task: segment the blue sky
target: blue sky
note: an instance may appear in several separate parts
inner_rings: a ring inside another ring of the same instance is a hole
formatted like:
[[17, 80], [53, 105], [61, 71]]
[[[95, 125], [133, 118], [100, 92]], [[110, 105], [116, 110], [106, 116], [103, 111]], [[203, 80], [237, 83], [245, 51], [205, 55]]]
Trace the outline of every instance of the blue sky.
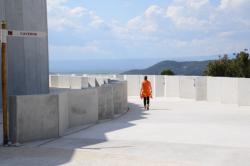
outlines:
[[50, 60], [75, 60], [98, 59], [170, 59], [192, 57], [196, 57], [236, 52], [250, 47], [250, 0], [107, 0], [103, 1], [99, 0], [47, 0], [48, 4], [49, 39], [50, 55]]

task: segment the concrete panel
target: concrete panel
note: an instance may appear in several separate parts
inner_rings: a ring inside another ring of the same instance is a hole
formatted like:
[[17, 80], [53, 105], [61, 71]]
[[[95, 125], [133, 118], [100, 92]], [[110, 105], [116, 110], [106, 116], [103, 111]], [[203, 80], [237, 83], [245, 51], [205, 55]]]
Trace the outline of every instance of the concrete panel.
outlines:
[[180, 97], [183, 98], [189, 98], [194, 99], [195, 97], [195, 92], [196, 94], [195, 90], [196, 92], [195, 87], [196, 86], [195, 83], [196, 77], [190, 76], [180, 76]]
[[59, 118], [59, 136], [63, 136], [65, 132], [69, 127], [69, 113], [68, 98], [68, 94], [69, 93], [66, 92], [58, 94], [58, 102]]
[[59, 85], [59, 76], [57, 75], [52, 75], [50, 76], [51, 82], [50, 88], [51, 87], [58, 87]]
[[58, 137], [59, 133], [59, 128], [58, 103], [58, 95], [39, 95], [35, 96], [33, 95], [31, 96], [20, 96], [12, 97], [11, 100], [12, 106], [10, 110], [12, 117], [10, 123], [11, 129], [10, 133], [11, 139], [14, 143], [17, 142], [21, 143], [38, 140], [51, 138]]
[[88, 77], [88, 87], [96, 87], [97, 86], [95, 77]]
[[202, 101], [207, 100], [207, 78], [205, 77], [197, 77], [195, 81], [195, 83], [196, 87], [195, 85], [196, 90], [195, 99], [198, 101]]
[[69, 126], [72, 127], [83, 125], [91, 123], [98, 121], [98, 96], [97, 88], [91, 88], [93, 89], [77, 90], [72, 90], [68, 92], [69, 108]]
[[98, 109], [99, 119], [101, 120], [105, 119], [109, 119], [113, 118], [114, 114], [114, 110], [113, 93], [113, 89], [112, 85], [104, 85], [98, 88]]
[[140, 90], [141, 86], [140, 88], [141, 85], [140, 76], [136, 75], [126, 75], [125, 77], [128, 83], [128, 96], [140, 96]]
[[88, 77], [82, 77], [81, 80], [81, 87], [82, 89], [90, 87], [89, 86], [89, 81]]
[[165, 97], [180, 97], [180, 83], [179, 76], [165, 76]]
[[239, 106], [250, 106], [250, 79], [248, 78], [239, 78], [238, 81], [238, 102]]
[[222, 80], [222, 89], [221, 87], [222, 91], [221, 102], [225, 104], [237, 104], [238, 102], [238, 78], [224, 78], [220, 79]]
[[208, 101], [220, 102], [221, 101], [222, 91], [222, 79], [224, 78], [220, 77], [207, 77], [207, 101]]
[[56, 87], [61, 88], [70, 88], [70, 77], [72, 76], [66, 75], [59, 75], [58, 78], [58, 86]]
[[113, 97], [114, 109], [114, 113], [117, 114], [121, 114], [127, 111], [128, 106], [127, 103], [127, 94], [126, 92], [127, 82], [124, 81], [124, 82], [113, 83], [112, 85], [113, 91]]
[[82, 77], [80, 76], [70, 76], [70, 88], [73, 89], [82, 89]]
[[165, 93], [165, 77], [163, 76], [158, 76], [160, 75], [156, 76], [155, 77], [155, 93], [156, 97], [164, 97]]

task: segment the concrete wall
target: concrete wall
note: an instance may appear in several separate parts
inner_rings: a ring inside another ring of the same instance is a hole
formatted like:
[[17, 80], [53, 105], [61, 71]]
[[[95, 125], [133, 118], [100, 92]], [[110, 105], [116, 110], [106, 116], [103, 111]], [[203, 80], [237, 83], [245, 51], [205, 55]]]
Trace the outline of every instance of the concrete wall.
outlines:
[[196, 77], [190, 76], [180, 76], [180, 97], [183, 98], [188, 98], [193, 99], [195, 98], [196, 90], [195, 85], [195, 81]]
[[68, 129], [91, 123], [95, 123], [100, 119], [110, 119], [116, 114], [121, 114], [127, 111], [128, 106], [127, 103], [127, 84], [125, 81], [121, 82], [116, 81], [109, 84], [105, 84], [100, 87], [80, 90], [60, 89], [53, 89], [53, 94], [43, 95], [15, 96], [10, 97], [10, 129], [11, 141], [14, 143], [18, 142], [21, 143], [38, 140], [58, 137], [63, 135]]
[[221, 88], [221, 102], [225, 104], [238, 104], [238, 79], [236, 78], [224, 78], [222, 79], [221, 80], [222, 85]]
[[210, 101], [216, 101], [220, 102], [221, 101], [222, 89], [222, 79], [224, 78], [220, 77], [207, 77], [207, 100]]
[[66, 92], [62, 92], [64, 93], [59, 93], [58, 96], [58, 102], [59, 118], [59, 136], [63, 136], [63, 135], [69, 127], [69, 108], [68, 93]]
[[57, 137], [59, 134], [59, 125], [58, 95], [39, 95], [35, 96], [31, 95], [32, 96], [18, 96], [12, 97], [10, 102], [12, 106], [11, 115], [10, 125], [11, 133], [11, 139], [14, 143], [17, 142], [25, 142], [37, 140], [41, 139], [45, 139]]
[[250, 106], [250, 79], [243, 78], [239, 78], [238, 81], [238, 104], [241, 106]]
[[140, 94], [141, 83], [140, 76], [136, 75], [126, 75], [125, 78], [128, 83], [128, 96], [139, 96]]
[[202, 101], [207, 100], [207, 77], [197, 77], [195, 80], [195, 99], [198, 101]]
[[168, 97], [180, 97], [180, 83], [179, 76], [165, 76], [165, 96]]
[[73, 127], [87, 124], [92, 123], [98, 121], [98, 96], [97, 89], [95, 88], [91, 89], [79, 90], [73, 91], [69, 91], [68, 94], [69, 114], [69, 127]]
[[[8, 39], [8, 47], [7, 51], [8, 65], [8, 93], [11, 95], [20, 95], [41, 94], [49, 92], [49, 79], [48, 56], [48, 38], [19, 38], [13, 37]], [[20, 30], [37, 31], [47, 32], [47, 19], [46, 0], [0, 0], [0, 20], [6, 20], [8, 23], [8, 29]]]
[[128, 108], [127, 101], [127, 92], [126, 94], [127, 88], [126, 88], [127, 86], [127, 82], [123, 81], [124, 82], [114, 83], [112, 84], [113, 92], [113, 96], [114, 110], [114, 114], [121, 114], [125, 112], [125, 110], [126, 112]]
[[165, 95], [165, 76], [163, 76], [157, 75], [159, 76], [155, 76], [155, 85], [154, 90], [155, 88], [154, 92], [155, 90], [155, 97], [164, 97]]
[[107, 85], [109, 84], [105, 85], [104, 85], [99, 88], [98, 89], [98, 104], [99, 110], [98, 108], [99, 119], [103, 120], [104, 119], [112, 119], [114, 116], [114, 108], [113, 93], [113, 89], [112, 85]]

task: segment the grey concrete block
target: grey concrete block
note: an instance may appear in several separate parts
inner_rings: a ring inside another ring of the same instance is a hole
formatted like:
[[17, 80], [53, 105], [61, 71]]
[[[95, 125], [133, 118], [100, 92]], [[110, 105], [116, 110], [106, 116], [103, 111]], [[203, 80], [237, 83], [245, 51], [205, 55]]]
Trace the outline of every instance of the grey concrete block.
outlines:
[[58, 94], [58, 102], [59, 118], [59, 136], [63, 136], [66, 131], [69, 127], [69, 109], [68, 98], [68, 94], [67, 92], [63, 92], [63, 93]]
[[59, 127], [58, 104], [58, 95], [31, 95], [29, 96], [20, 96], [12, 97], [11, 100], [12, 106], [10, 110], [11, 117], [10, 126], [11, 128], [10, 133], [12, 141], [21, 143], [38, 140], [59, 137]]
[[69, 126], [72, 127], [83, 125], [91, 123], [98, 121], [98, 96], [97, 88], [90, 88], [92, 89], [78, 90], [72, 90], [68, 92], [69, 112]]
[[98, 108], [99, 120], [108, 119], [110, 119], [114, 117], [114, 109], [113, 94], [113, 90], [112, 85], [104, 85], [98, 88]]

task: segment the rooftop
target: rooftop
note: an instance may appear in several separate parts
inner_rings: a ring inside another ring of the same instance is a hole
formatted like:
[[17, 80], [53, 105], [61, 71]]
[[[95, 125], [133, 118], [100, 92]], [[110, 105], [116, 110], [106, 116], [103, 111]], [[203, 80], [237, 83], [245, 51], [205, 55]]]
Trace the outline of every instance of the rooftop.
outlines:
[[150, 111], [144, 111], [142, 107], [142, 101], [135, 97], [129, 97], [130, 111], [124, 115], [111, 121], [105, 121], [98, 124], [77, 132], [43, 144], [35, 143], [27, 144], [20, 148], [0, 148], [0, 154], [1, 165], [48, 165], [52, 166], [57, 165], [94, 165], [109, 166], [146, 165], [193, 166], [250, 166], [250, 107], [240, 107], [235, 104], [225, 104], [204, 101], [200, 102], [185, 99], [173, 98], [159, 98], [153, 99]]

